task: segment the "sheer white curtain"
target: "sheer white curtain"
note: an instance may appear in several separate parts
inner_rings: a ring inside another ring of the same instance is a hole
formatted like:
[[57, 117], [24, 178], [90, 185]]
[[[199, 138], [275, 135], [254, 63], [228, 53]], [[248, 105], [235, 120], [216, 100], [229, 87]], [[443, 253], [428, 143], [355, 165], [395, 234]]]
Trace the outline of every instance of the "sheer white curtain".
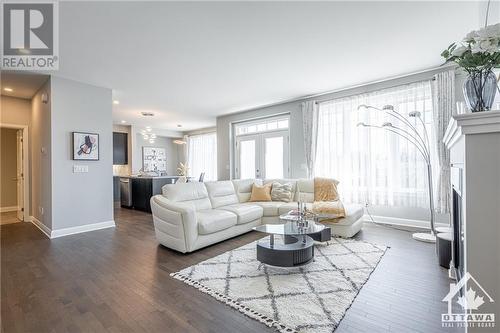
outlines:
[[[315, 172], [316, 176], [332, 177], [339, 180], [342, 199], [346, 202], [388, 206], [406, 206], [428, 208], [428, 197], [426, 167], [425, 161], [415, 147], [404, 139], [384, 130], [355, 126], [360, 122], [375, 125], [380, 125], [385, 122], [392, 122], [395, 126], [399, 124], [383, 112], [367, 109], [358, 109], [358, 105], [365, 104], [381, 108], [388, 104], [393, 105], [396, 110], [406, 117], [410, 111], [420, 111], [430, 136], [431, 145], [435, 142], [433, 134], [432, 118], [432, 102], [430, 81], [425, 81], [320, 103], [318, 121], [318, 133]], [[415, 118], [409, 118], [415, 125]]]
[[317, 137], [318, 119], [318, 106], [317, 102], [313, 100], [314, 101], [308, 101], [301, 104], [302, 109], [304, 138], [306, 161], [308, 173], [308, 178], [314, 178], [314, 166], [316, 158]]
[[216, 132], [189, 136], [188, 141], [187, 139], [188, 152], [187, 156], [189, 169], [189, 176], [198, 178], [202, 172], [205, 172], [205, 181], [210, 181], [217, 180], [217, 141]]
[[455, 106], [455, 71], [452, 70], [436, 74], [432, 86], [432, 91], [434, 115], [434, 126], [435, 132], [436, 150], [438, 158], [439, 171], [437, 179], [436, 194], [436, 200], [435, 207], [437, 212], [442, 213], [448, 213], [450, 210], [450, 190], [451, 186], [450, 177], [450, 160], [449, 151], [445, 146], [443, 142], [443, 138]]

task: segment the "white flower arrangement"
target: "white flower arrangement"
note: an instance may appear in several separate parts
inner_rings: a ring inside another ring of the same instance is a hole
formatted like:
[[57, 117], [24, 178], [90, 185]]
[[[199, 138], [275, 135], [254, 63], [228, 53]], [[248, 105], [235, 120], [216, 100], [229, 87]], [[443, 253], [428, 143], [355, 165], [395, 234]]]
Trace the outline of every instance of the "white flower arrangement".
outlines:
[[488, 71], [494, 68], [500, 68], [500, 23], [487, 26], [479, 30], [468, 33], [464, 38], [461, 43], [452, 43], [441, 55], [445, 58], [447, 62], [451, 61], [456, 63], [470, 73], [478, 71]]

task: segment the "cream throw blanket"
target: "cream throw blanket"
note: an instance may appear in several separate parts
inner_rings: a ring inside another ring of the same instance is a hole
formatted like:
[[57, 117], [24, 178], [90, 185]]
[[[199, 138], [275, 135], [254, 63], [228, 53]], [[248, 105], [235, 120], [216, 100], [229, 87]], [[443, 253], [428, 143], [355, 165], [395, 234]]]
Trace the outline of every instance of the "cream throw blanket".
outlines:
[[313, 213], [315, 213], [324, 224], [324, 222], [337, 223], [339, 218], [345, 217], [345, 210], [338, 194], [337, 187], [338, 181], [334, 179], [316, 177], [314, 180], [314, 202], [312, 208]]

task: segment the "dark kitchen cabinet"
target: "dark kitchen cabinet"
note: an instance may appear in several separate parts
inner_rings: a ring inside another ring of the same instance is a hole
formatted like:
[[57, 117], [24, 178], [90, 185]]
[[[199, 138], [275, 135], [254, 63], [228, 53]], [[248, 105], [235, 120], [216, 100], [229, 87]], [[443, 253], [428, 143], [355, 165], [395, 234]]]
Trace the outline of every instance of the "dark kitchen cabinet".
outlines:
[[128, 133], [113, 132], [113, 165], [124, 165], [128, 164]]
[[175, 176], [171, 177], [134, 177], [130, 178], [132, 182], [132, 204], [133, 208], [142, 211], [151, 212], [150, 200], [152, 196], [162, 193], [162, 187], [167, 184], [171, 184], [175, 183], [178, 177]]

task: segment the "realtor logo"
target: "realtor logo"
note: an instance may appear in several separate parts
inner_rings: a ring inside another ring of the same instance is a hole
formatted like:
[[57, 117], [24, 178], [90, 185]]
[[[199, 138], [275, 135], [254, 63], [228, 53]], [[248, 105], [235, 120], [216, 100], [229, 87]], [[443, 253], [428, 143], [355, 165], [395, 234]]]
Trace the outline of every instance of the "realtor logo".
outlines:
[[[448, 312], [442, 315], [442, 327], [461, 327], [490, 328], [495, 327], [495, 313], [485, 313], [479, 312], [479, 308], [487, 302], [494, 303], [493, 299], [471, 274], [468, 271], [457, 284], [450, 284], [450, 292], [441, 300], [448, 303]], [[452, 305], [454, 301], [460, 305], [463, 310], [457, 313], [453, 313]], [[460, 290], [466, 286], [464, 294], [460, 296]]]
[[5, 70], [9, 69], [14, 70], [58, 70], [58, 2], [3, 2], [1, 7], [2, 11], [1, 15], [3, 23], [2, 46], [3, 44], [1, 67]]

